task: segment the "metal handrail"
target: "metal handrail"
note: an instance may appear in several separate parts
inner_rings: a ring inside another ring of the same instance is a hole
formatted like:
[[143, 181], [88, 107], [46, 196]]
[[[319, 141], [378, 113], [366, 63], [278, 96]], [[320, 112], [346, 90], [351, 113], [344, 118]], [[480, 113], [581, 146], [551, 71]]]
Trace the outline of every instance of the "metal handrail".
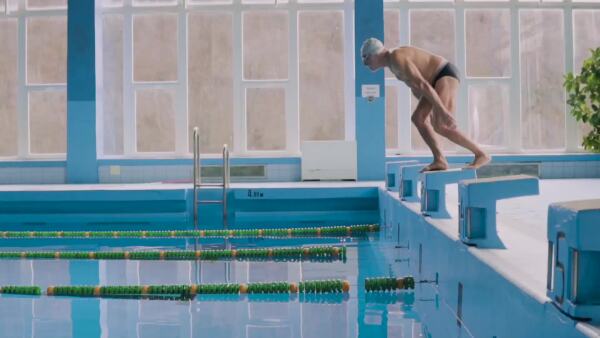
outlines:
[[200, 182], [200, 160], [199, 156], [200, 152], [199, 147], [199, 128], [194, 126], [193, 133], [193, 187], [194, 201], [193, 205], [194, 211], [194, 226], [196, 230], [198, 227], [198, 194], [197, 190], [199, 186]]
[[229, 187], [230, 181], [230, 171], [229, 154], [228, 145], [224, 143], [223, 150], [223, 225], [226, 230], [228, 228], [227, 215], [227, 195]]
[[[201, 179], [200, 152], [199, 145], [199, 128], [195, 127], [193, 130], [193, 163], [194, 207], [194, 225], [197, 230], [198, 226], [198, 205], [200, 202], [198, 198], [198, 191], [201, 185]], [[224, 228], [228, 228], [227, 217], [227, 195], [230, 184], [230, 165], [228, 144], [224, 144], [222, 153], [223, 163], [222, 183], [221, 185], [223, 189], [222, 193], [223, 195], [222, 203], [223, 207], [223, 224]], [[210, 201], [214, 203], [216, 201]]]

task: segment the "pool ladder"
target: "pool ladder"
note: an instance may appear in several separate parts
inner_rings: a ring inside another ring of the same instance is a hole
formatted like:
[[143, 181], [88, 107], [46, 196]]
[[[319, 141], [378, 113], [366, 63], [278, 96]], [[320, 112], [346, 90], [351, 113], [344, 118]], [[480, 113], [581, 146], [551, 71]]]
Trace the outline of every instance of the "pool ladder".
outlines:
[[[222, 153], [223, 165], [222, 183], [202, 183], [201, 178], [200, 152], [199, 145], [199, 128], [195, 127], [193, 130], [193, 170], [194, 202], [194, 228], [198, 230], [199, 222], [198, 208], [200, 204], [222, 204], [223, 208], [223, 212], [222, 216], [223, 220], [223, 226], [226, 230], [228, 228], [227, 217], [227, 195], [230, 183], [230, 173], [229, 152], [227, 144], [224, 145]], [[222, 187], [222, 200], [200, 200], [198, 195], [201, 187]]]

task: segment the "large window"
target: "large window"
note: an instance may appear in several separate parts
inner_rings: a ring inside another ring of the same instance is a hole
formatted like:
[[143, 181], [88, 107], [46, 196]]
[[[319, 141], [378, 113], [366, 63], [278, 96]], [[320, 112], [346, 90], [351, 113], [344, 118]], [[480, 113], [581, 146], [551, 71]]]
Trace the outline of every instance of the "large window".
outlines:
[[[600, 47], [600, 4], [596, 1], [578, 1], [574, 4], [547, 0], [542, 7], [536, 2], [509, 0], [503, 1], [471, 0], [457, 4], [451, 1], [407, 1], [385, 0], [385, 29], [387, 46], [412, 45], [429, 50], [444, 57], [457, 65], [461, 73], [461, 88], [457, 96], [457, 109], [455, 116], [461, 129], [490, 152], [554, 152], [579, 150], [582, 136], [588, 129], [582, 125], [578, 125], [568, 113], [562, 83], [565, 72], [579, 69], [583, 59], [589, 56], [589, 49]], [[386, 76], [387, 97], [386, 112], [386, 141], [388, 153], [430, 152], [416, 131], [411, 125], [410, 116], [417, 102], [403, 85], [388, 72]], [[465, 151], [452, 146], [447, 142], [442, 142], [443, 149]]]
[[302, 140], [336, 140], [348, 138], [348, 118], [353, 110], [354, 86], [346, 84], [353, 80], [353, 56], [352, 1], [216, 0], [103, 0], [101, 39], [97, 39], [102, 56], [99, 68], [98, 100], [102, 102], [98, 116], [98, 133], [102, 135], [99, 147], [101, 156], [174, 156], [190, 154], [192, 145], [192, 129], [199, 126], [201, 152], [205, 154], [219, 154], [224, 143], [237, 155], [256, 156], [298, 155]]
[[0, 57], [0, 158], [14, 159], [35, 158], [64, 158], [66, 150], [66, 91], [67, 21], [66, 10], [67, 0], [30, 0], [24, 1], [0, 0], [0, 43], [2, 50]]

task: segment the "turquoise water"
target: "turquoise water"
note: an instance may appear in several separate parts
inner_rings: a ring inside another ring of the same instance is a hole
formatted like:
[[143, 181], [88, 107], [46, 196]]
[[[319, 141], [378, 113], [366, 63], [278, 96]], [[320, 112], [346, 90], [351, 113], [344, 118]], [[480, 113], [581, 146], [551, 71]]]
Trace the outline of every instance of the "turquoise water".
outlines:
[[365, 294], [362, 287], [366, 277], [391, 275], [392, 267], [383, 263], [384, 250], [393, 250], [373, 236], [365, 239], [241, 239], [235, 240], [213, 239], [132, 240], [126, 239], [91, 240], [3, 240], [1, 250], [124, 250], [236, 248], [325, 244], [342, 244], [347, 246], [347, 260], [327, 262], [170, 261], [0, 260], [0, 285], [37, 285], [43, 288], [52, 285], [121, 285], [259, 282], [268, 281], [294, 281], [336, 278], [350, 280], [351, 288], [349, 295], [322, 295], [292, 296], [284, 295], [212, 296], [203, 295], [191, 300], [152, 300], [14, 296], [4, 295], [0, 297], [0, 337], [272, 337], [431, 337], [416, 310], [416, 304], [434, 304], [436, 300], [428, 285], [420, 285], [415, 292], [403, 292], [384, 294]]

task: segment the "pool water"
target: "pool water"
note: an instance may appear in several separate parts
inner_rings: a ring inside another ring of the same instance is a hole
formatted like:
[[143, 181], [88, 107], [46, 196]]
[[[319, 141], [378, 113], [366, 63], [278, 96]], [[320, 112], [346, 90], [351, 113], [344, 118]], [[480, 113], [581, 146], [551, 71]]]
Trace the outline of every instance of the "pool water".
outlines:
[[[351, 283], [349, 294], [315, 295], [234, 295], [200, 295], [192, 300], [113, 299], [0, 295], [0, 337], [261, 337], [432, 337], [417, 310], [416, 305], [441, 307], [430, 284], [418, 285], [415, 292], [364, 293], [364, 278], [395, 274], [400, 263], [393, 268], [381, 258], [385, 251], [396, 250], [379, 240], [379, 235], [375, 234], [365, 238], [228, 239], [2, 239], [1, 251], [66, 251], [70, 250], [87, 251], [113, 250], [126, 251], [159, 249], [164, 250], [188, 250], [230, 248], [254, 248], [282, 246], [346, 245], [347, 257], [345, 261], [147, 261], [121, 260], [0, 260], [0, 285], [38, 285], [43, 289], [55, 285], [136, 285], [159, 284], [242, 283], [276, 281], [298, 281], [320, 279], [346, 279]], [[446, 337], [469, 335], [454, 326]]]

